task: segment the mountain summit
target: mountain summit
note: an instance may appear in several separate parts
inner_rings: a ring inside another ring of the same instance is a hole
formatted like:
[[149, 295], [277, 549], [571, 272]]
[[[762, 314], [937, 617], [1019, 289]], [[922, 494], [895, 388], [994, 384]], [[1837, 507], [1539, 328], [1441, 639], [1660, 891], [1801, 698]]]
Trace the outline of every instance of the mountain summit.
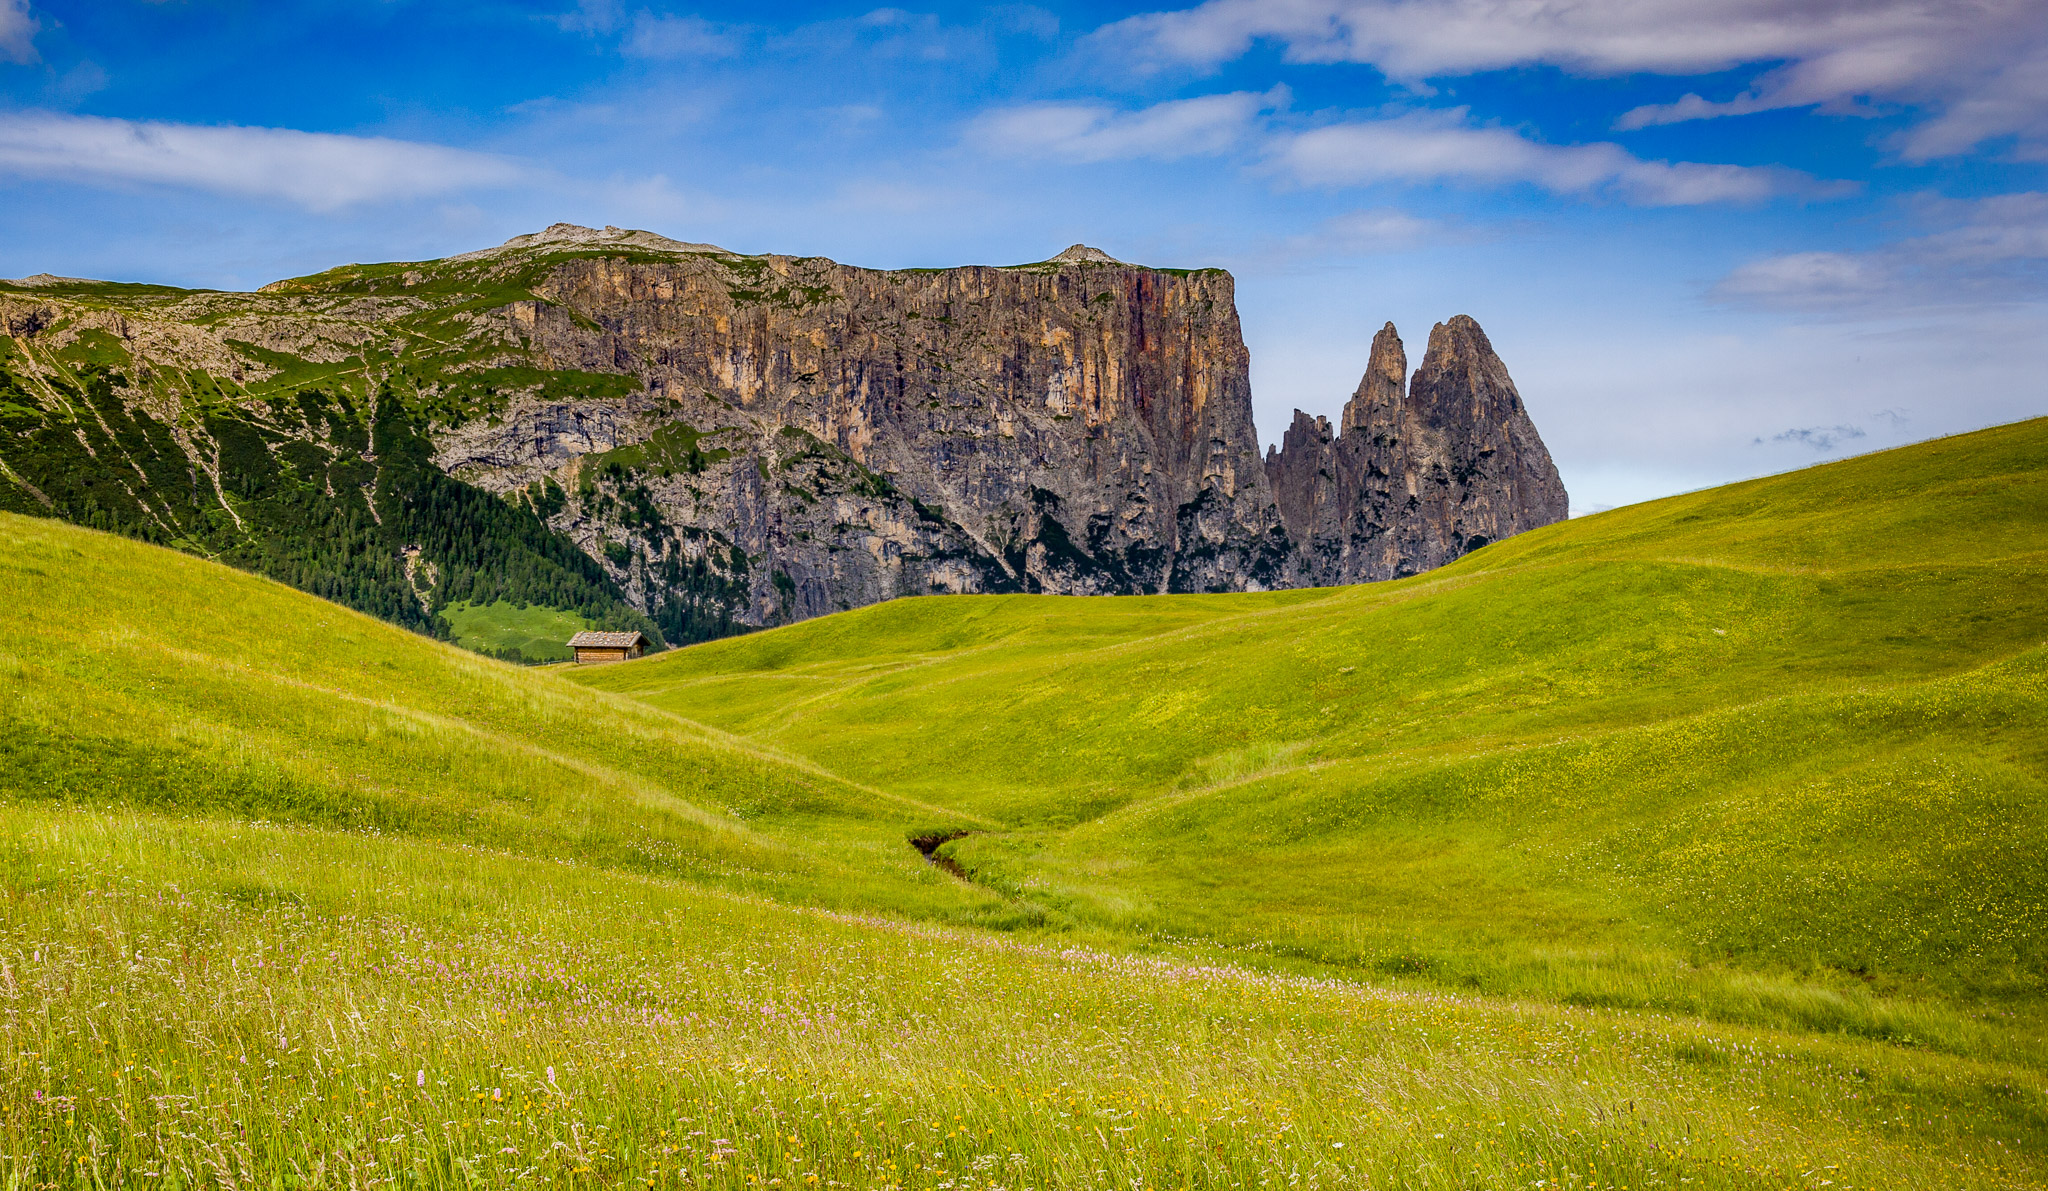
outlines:
[[1100, 249], [1077, 243], [1051, 258], [1056, 263], [1093, 263], [1116, 264], [1122, 263]]

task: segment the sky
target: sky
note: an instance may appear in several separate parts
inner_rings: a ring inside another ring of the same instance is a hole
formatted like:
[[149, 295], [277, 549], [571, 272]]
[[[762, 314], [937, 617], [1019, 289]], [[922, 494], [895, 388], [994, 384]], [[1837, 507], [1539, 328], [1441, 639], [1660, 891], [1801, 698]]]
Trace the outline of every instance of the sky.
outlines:
[[644, 4], [629, 0], [0, 0], [0, 277], [39, 273], [238, 289], [347, 262], [434, 259], [560, 222], [637, 227], [744, 251], [818, 255], [873, 268], [1031, 262], [1081, 241], [1135, 263], [1231, 269], [1249, 350], [1259, 433], [1276, 441], [1296, 408], [1335, 419], [1362, 374], [1373, 333], [1392, 320], [1419, 364], [1431, 325], [1463, 312], [1484, 325], [1558, 463], [1577, 514], [2048, 412], [2048, 11], [2039, 0], [1215, 0], [1194, 4]]

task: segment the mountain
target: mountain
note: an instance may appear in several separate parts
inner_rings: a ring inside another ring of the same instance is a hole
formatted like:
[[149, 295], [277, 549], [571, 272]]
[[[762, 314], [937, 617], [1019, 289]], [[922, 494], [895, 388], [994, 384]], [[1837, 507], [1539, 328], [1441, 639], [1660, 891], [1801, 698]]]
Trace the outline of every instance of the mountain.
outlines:
[[1225, 271], [1142, 268], [1080, 244], [1037, 265], [877, 271], [815, 258], [748, 256], [644, 232], [562, 226], [436, 262], [346, 266], [244, 295], [38, 277], [0, 287], [0, 509], [55, 516], [220, 558], [419, 630], [446, 636], [457, 610], [505, 604], [567, 609], [581, 621], [686, 643], [912, 594], [1013, 591], [1087, 594], [1269, 590], [1412, 574], [1566, 513], [1564, 490], [1504, 368], [1470, 318], [1439, 325], [1412, 384], [1390, 327], [1337, 434], [1298, 415], [1281, 449], [1261, 461], [1232, 279]]

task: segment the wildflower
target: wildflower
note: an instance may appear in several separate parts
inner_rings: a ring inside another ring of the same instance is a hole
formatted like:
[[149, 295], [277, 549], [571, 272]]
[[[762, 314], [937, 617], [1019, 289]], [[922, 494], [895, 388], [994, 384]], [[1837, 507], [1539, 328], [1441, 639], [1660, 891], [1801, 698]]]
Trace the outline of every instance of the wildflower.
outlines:
[[425, 1087], [425, 1074], [423, 1069], [419, 1069], [416, 1073], [416, 1087]]

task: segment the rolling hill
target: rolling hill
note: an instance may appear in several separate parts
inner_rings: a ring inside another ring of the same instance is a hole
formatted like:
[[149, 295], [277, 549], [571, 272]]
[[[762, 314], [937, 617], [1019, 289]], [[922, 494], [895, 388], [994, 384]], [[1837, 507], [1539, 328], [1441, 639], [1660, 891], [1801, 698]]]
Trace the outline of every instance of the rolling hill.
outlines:
[[941, 849], [980, 882], [1112, 936], [1202, 940], [1451, 987], [1902, 1038], [1955, 1048], [2039, 1048], [2048, 939], [2048, 421], [2033, 421], [1620, 510], [1524, 534], [1415, 579], [1368, 586], [1245, 596], [1057, 600], [1006, 596], [905, 601], [574, 677], [805, 757], [852, 779], [998, 821]]
[[0, 612], [5, 702], [0, 705], [0, 796], [25, 803], [134, 808], [433, 838], [652, 875], [677, 876], [854, 910], [1001, 911], [1002, 899], [935, 877], [901, 842], [904, 821], [962, 822], [959, 817], [841, 781], [805, 765], [648, 707], [482, 658], [217, 564], [44, 520], [0, 515], [0, 580], [13, 597]]
[[2048, 1181], [2041, 971], [2048, 423], [2040, 421], [1584, 519], [1491, 545], [1436, 573], [1372, 587], [1221, 596], [915, 598], [606, 668], [541, 671], [481, 658], [222, 565], [46, 519], [0, 516], [0, 1185], [188, 1186], [1197, 1187], [2027, 1187]]

